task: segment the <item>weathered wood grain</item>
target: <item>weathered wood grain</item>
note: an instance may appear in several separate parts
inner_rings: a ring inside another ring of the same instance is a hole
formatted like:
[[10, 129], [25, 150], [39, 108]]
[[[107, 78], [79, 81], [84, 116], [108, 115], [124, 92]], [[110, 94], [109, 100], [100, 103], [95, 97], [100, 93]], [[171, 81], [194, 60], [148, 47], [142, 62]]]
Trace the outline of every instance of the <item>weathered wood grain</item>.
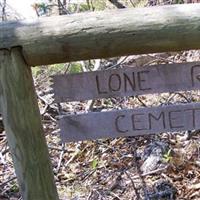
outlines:
[[14, 46], [22, 46], [24, 56], [28, 65], [34, 66], [36, 65], [51, 64], [85, 59], [111, 57], [134, 54], [139, 54], [157, 52], [162, 52], [195, 49], [200, 49], [200, 4], [187, 4], [183, 5], [175, 5], [155, 7], [114, 10], [99, 12], [76, 14], [68, 16], [49, 17], [36, 20], [21, 21], [17, 22], [3, 23], [0, 24], [0, 49], [6, 48], [7, 49]]
[[200, 103], [191, 103], [191, 104], [167, 106], [160, 107], [146, 108], [141, 108], [125, 110], [115, 111], [99, 112], [94, 112], [86, 114], [63, 116], [59, 121], [59, 125], [61, 129], [61, 136], [63, 141], [66, 142], [95, 139], [106, 138], [110, 138], [128, 136], [136, 136], [141, 135], [158, 133], [165, 132], [169, 132], [200, 129]]
[[0, 102], [2, 110], [3, 120], [5, 127], [9, 148], [13, 158], [15, 170], [18, 180], [23, 200], [59, 200], [53, 178], [53, 174], [50, 162], [48, 151], [42, 126], [33, 83], [30, 67], [25, 63], [19, 48], [14, 48], [9, 51], [5, 50], [0, 50]]
[[132, 96], [144, 94], [167, 92], [172, 92], [184, 90], [189, 90], [200, 89], [200, 63], [183, 63], [181, 64], [177, 64], [157, 65], [142, 67], [128, 67], [123, 69], [119, 69], [99, 71], [64, 75], [56, 75], [52, 78], [54, 83], [53, 86], [55, 95], [55, 102], [59, 102], [94, 99], [102, 98], [115, 97]]

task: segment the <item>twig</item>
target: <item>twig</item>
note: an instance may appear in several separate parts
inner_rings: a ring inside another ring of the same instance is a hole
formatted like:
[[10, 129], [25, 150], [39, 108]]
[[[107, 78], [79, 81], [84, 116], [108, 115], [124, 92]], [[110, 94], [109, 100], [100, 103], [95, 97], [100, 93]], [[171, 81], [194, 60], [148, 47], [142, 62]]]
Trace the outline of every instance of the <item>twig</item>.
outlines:
[[46, 105], [50, 105], [47, 100], [38, 94], [37, 93], [38, 98]]
[[66, 74], [69, 70], [71, 66], [71, 63], [67, 63], [66, 65], [65, 63], [66, 70], [65, 68], [64, 74]]
[[106, 70], [115, 68], [121, 65], [128, 57], [127, 55], [126, 57], [125, 57], [120, 61], [118, 63], [107, 68], [106, 69]]
[[58, 0], [58, 4], [59, 12], [60, 15], [66, 14], [70, 14], [70, 13], [65, 7], [60, 0]]
[[90, 200], [91, 196], [92, 198], [93, 192], [94, 191], [91, 191], [87, 198], [87, 200]]
[[93, 12], [95, 9], [94, 5], [93, 5], [92, 1], [86, 0], [88, 8], [90, 11], [92, 9]]
[[143, 187], [142, 186], [145, 197], [146, 198], [148, 194], [146, 188], [147, 188], [146, 183], [142, 176], [141, 177], [142, 172], [141, 172], [140, 168], [136, 159], [136, 147], [134, 146], [132, 150], [132, 154], [133, 154], [134, 161], [136, 165], [137, 172], [142, 183]]
[[107, 0], [119, 9], [122, 9], [127, 7], [125, 6], [121, 3], [117, 1], [119, 0]]
[[4, 158], [2, 153], [0, 151], [0, 159], [1, 163], [5, 165], [6, 163], [5, 159]]
[[56, 147], [49, 146], [47, 147], [51, 150], [63, 151], [64, 150]]
[[9, 148], [5, 149], [2, 153], [2, 155], [4, 155], [9, 152]]
[[91, 111], [93, 108], [93, 106], [95, 102], [95, 100], [89, 100], [87, 103], [86, 107], [85, 108], [86, 111]]
[[96, 71], [100, 69], [101, 63], [101, 59], [96, 59], [95, 62], [93, 71]]
[[60, 169], [63, 157], [64, 154], [66, 150], [65, 149], [65, 144], [62, 145], [62, 150], [60, 154], [58, 165], [56, 169], [56, 173], [58, 173]]
[[84, 152], [87, 147], [87, 146], [83, 148], [83, 150], [78, 149], [79, 143], [77, 146], [77, 149], [73, 156], [69, 159], [65, 165], [66, 168], [78, 155]]
[[174, 94], [178, 95], [186, 100], [188, 103], [192, 101], [188, 99], [184, 94], [177, 92]]
[[154, 59], [144, 64], [143, 66], [147, 66], [152, 64], [153, 63], [158, 62], [156, 61], [160, 61], [161, 60], [157, 58], [155, 59]]
[[45, 114], [50, 104], [41, 96], [38, 94], [37, 95], [37, 96], [45, 105], [44, 109], [42, 110], [40, 114], [43, 115]]
[[134, 8], [135, 6], [135, 5], [132, 0], [130, 0], [130, 4], [131, 3]]
[[155, 58], [165, 61], [175, 63], [173, 60], [166, 58], [161, 57], [157, 55], [151, 55], [149, 54], [147, 55], [153, 58]]
[[87, 180], [92, 174], [95, 174], [93, 173], [97, 171], [96, 170], [92, 170], [89, 174], [84, 175], [82, 179], [83, 182]]
[[115, 197], [114, 198], [114, 199], [121, 200], [122, 200], [118, 195], [111, 191], [110, 190], [110, 194]]
[[168, 168], [168, 166], [161, 168], [151, 171], [147, 173], [141, 173], [140, 176], [138, 175], [136, 175], [130, 178], [133, 180], [141, 178], [139, 177], [144, 177], [147, 176], [161, 172], [162, 172]]
[[7, 139], [6, 140], [6, 135], [0, 135], [0, 140], [1, 138], [0, 143], [1, 146], [3, 144], [6, 143]]
[[167, 165], [166, 167], [160, 168], [146, 173], [141, 174], [142, 178], [143, 177], [150, 175], [155, 174], [159, 172], [161, 172], [167, 169], [168, 167]]
[[49, 114], [48, 115], [48, 116], [52, 121], [57, 122], [57, 120]]
[[127, 171], [124, 171], [124, 172], [128, 178], [129, 178], [131, 182], [137, 198], [137, 200], [140, 200], [140, 196], [138, 192], [138, 189], [137, 189], [133, 180]]
[[87, 72], [88, 71], [86, 67], [86, 63], [85, 65], [84, 61], [80, 61], [81, 67], [82, 65], [82, 70], [83, 72]]
[[[86, 107], [85, 108], [86, 111], [91, 111], [93, 108], [95, 101], [96, 100], [89, 100], [87, 103]], [[94, 61], [96, 62], [95, 63], [93, 71], [96, 71], [100, 69], [101, 65], [101, 61], [102, 60], [98, 59]]]
[[2, 188], [8, 183], [16, 179], [18, 177], [15, 176], [7, 180], [1, 184], [0, 183], [0, 188]]
[[3, 1], [2, 12], [2, 21], [6, 21], [6, 0]]
[[145, 107], [147, 107], [147, 105], [137, 96], [135, 96], [138, 101]]
[[[165, 97], [161, 98], [168, 104], [166, 105], [170, 104], [170, 101], [174, 98], [175, 94], [174, 93], [170, 93], [168, 97], [169, 98], [163, 98]], [[160, 103], [163, 103], [161, 101], [160, 99]]]

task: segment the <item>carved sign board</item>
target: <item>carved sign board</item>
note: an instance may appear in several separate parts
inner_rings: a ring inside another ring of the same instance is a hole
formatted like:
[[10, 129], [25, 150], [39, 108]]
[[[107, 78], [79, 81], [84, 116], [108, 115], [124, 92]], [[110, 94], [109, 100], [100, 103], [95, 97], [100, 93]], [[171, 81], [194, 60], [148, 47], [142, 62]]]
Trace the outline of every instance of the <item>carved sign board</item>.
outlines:
[[187, 90], [200, 89], [200, 63], [183, 63], [181, 64], [176, 64], [156, 65], [141, 67], [128, 67], [119, 69], [89, 72], [66, 75], [57, 75], [53, 77], [53, 85], [55, 96], [55, 102], [59, 102], [74, 101], [94, 99], [102, 98], [115, 97], [132, 96], [144, 94], [167, 92], [183, 91]]
[[59, 120], [59, 124], [61, 129], [61, 137], [64, 142], [70, 142], [75, 141], [96, 139], [105, 138], [111, 138], [125, 136], [133, 136], [149, 134], [165, 132], [169, 132], [200, 129], [200, 103], [189, 103], [191, 104], [173, 105], [160, 107], [144, 108], [131, 109], [125, 110], [115, 111], [97, 112], [93, 112], [86, 114], [64, 116]]

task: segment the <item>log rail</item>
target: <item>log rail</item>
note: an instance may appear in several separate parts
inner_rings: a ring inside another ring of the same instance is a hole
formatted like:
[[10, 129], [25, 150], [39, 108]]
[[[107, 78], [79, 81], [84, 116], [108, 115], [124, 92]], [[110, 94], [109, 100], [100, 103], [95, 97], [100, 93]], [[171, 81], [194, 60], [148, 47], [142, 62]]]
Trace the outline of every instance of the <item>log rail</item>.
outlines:
[[64, 16], [41, 18], [37, 20], [31, 20], [3, 23], [0, 24], [0, 49], [8, 49], [12, 47], [19, 46], [23, 47], [23, 54], [27, 64], [31, 66], [40, 65], [51, 64], [97, 58], [101, 58], [137, 54], [151, 53], [183, 50], [196, 49], [200, 49], [200, 4], [186, 4], [182, 5], [175, 5], [154, 7], [130, 9], [112, 10], [99, 12], [75, 14], [68, 16]]

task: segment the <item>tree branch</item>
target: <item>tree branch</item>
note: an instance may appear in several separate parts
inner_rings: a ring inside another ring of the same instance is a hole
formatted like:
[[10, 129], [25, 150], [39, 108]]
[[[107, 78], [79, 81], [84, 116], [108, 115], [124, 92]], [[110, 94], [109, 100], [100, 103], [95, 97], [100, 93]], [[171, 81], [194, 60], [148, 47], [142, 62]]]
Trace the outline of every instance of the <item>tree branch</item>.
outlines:
[[127, 7], [125, 6], [117, 0], [107, 0], [118, 8], [120, 9], [125, 8]]

